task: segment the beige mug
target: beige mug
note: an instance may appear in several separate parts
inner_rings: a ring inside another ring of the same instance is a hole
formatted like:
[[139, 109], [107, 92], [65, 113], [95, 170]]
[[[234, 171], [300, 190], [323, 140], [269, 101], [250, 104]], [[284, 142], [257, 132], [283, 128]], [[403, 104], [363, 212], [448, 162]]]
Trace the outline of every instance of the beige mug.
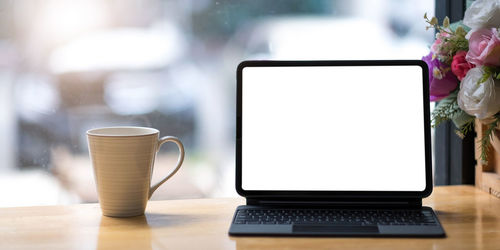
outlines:
[[[99, 200], [103, 215], [114, 217], [125, 217], [136, 216], [144, 214], [147, 202], [151, 197], [153, 193], [160, 185], [164, 183], [178, 171], [182, 164], [184, 157], [184, 146], [178, 138], [171, 136], [166, 136], [159, 139], [159, 131], [153, 128], [139, 127], [107, 127], [103, 128], [90, 129], [87, 133], [90, 155], [92, 161]], [[155, 185], [151, 186], [151, 180], [156, 153], [158, 152], [162, 144], [167, 142], [174, 142], [179, 148], [179, 156], [175, 167], [172, 172]]]

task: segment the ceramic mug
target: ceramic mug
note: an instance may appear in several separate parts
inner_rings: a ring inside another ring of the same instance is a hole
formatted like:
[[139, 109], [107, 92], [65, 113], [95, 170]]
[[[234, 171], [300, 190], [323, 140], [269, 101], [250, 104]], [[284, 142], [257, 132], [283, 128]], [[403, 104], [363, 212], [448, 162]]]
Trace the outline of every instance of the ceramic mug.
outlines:
[[[160, 185], [164, 183], [178, 171], [182, 164], [184, 157], [184, 146], [178, 138], [171, 136], [166, 136], [159, 139], [159, 131], [153, 128], [139, 127], [107, 127], [105, 128], [98, 128], [87, 131], [89, 149], [94, 171], [94, 175], [97, 187], [98, 195], [103, 215], [114, 217], [125, 217], [136, 216], [144, 214], [147, 202], [151, 197], [153, 193]], [[179, 147], [179, 156], [175, 167], [172, 172], [155, 185], [151, 186], [151, 180], [156, 153], [159, 151], [161, 145], [167, 142], [173, 142]]]

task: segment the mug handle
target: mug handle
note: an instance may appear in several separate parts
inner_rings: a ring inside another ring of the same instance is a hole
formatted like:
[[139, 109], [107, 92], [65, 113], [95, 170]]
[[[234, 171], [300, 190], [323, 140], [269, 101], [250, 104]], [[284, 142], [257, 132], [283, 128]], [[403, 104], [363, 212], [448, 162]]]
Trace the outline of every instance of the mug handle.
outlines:
[[160, 148], [164, 143], [169, 142], [173, 142], [178, 146], [179, 150], [179, 155], [176, 166], [172, 172], [159, 182], [151, 187], [150, 187], [148, 199], [150, 199], [153, 193], [158, 187], [164, 183], [170, 178], [178, 171], [182, 164], [184, 159], [184, 148], [182, 143], [177, 137], [171, 136], [166, 136], [161, 138], [158, 142], [157, 150], [156, 154], [160, 149]]

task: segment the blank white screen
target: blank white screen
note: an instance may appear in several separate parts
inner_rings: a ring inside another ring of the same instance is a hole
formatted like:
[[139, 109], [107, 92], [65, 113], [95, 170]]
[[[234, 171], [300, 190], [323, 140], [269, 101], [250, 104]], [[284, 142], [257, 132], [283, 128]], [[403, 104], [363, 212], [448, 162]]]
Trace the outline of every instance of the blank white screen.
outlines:
[[367, 191], [423, 191], [425, 187], [425, 155], [422, 69], [418, 66], [332, 66], [296, 67], [244, 67], [242, 74], [242, 186], [243, 190], [288, 190]]

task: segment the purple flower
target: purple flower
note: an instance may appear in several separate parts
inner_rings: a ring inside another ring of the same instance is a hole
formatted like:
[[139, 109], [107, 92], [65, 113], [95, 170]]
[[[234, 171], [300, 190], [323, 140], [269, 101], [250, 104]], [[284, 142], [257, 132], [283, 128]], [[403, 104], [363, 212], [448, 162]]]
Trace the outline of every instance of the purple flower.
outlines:
[[421, 59], [426, 62], [428, 66], [429, 70], [429, 85], [430, 101], [438, 101], [448, 96], [458, 85], [458, 81], [451, 71], [451, 67], [448, 65], [438, 60], [437, 57], [433, 59], [433, 53], [431, 52], [426, 56]]

